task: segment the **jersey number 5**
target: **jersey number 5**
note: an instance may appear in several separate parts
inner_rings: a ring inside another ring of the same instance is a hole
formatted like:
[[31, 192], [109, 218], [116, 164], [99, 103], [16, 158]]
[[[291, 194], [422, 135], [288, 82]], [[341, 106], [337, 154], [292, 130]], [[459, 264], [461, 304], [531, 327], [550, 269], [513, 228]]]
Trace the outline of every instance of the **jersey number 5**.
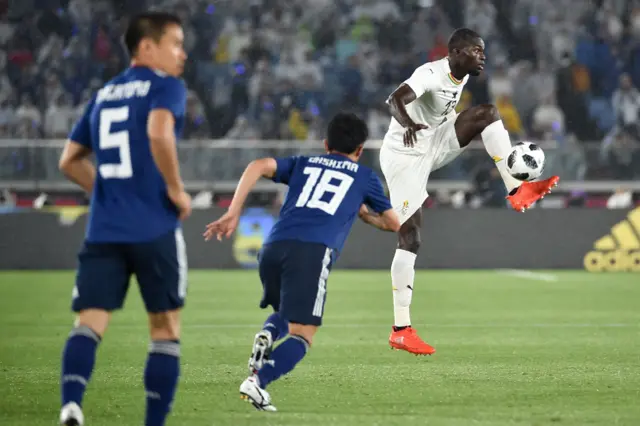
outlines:
[[[324, 169], [316, 167], [305, 167], [303, 173], [308, 176], [302, 191], [297, 200], [296, 207], [303, 207], [319, 209], [330, 215], [334, 215], [342, 202], [354, 180], [354, 178], [344, 173], [329, 169]], [[323, 201], [322, 199], [327, 193], [332, 194], [329, 201]], [[338, 183], [331, 183], [332, 179]]]
[[99, 134], [99, 147], [101, 150], [118, 148], [119, 152], [120, 162], [118, 163], [101, 164], [99, 167], [99, 173], [103, 179], [127, 179], [133, 177], [133, 171], [131, 157], [129, 135], [128, 131], [124, 130], [115, 132], [111, 132], [111, 127], [113, 123], [119, 123], [127, 121], [129, 117], [129, 106], [115, 108], [106, 108], [100, 111]]

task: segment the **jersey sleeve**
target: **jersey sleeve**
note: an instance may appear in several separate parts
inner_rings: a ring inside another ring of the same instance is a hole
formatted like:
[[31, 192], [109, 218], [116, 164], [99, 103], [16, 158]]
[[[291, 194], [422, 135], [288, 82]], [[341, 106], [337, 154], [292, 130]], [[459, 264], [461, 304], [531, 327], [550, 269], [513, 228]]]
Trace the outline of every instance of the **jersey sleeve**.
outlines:
[[158, 85], [159, 87], [153, 92], [151, 100], [150, 110], [159, 109], [168, 109], [176, 118], [184, 115], [186, 107], [186, 89], [184, 83], [179, 79], [172, 77], [167, 77]]
[[92, 148], [91, 139], [91, 134], [90, 117], [95, 101], [95, 96], [87, 105], [80, 119], [76, 122], [71, 131], [68, 138], [73, 141], [82, 145], [88, 148]]
[[275, 183], [283, 183], [288, 184], [295, 166], [299, 158], [300, 157], [281, 157], [275, 159], [277, 164], [276, 172], [272, 179]]
[[373, 210], [377, 213], [382, 213], [392, 208], [389, 200], [384, 193], [383, 187], [381, 181], [375, 173], [371, 173], [367, 187], [367, 191], [364, 202]]
[[415, 70], [409, 79], [405, 80], [404, 84], [408, 85], [414, 92], [417, 98], [421, 97], [424, 93], [436, 90], [438, 83], [438, 79], [434, 69], [429, 66], [421, 66]]

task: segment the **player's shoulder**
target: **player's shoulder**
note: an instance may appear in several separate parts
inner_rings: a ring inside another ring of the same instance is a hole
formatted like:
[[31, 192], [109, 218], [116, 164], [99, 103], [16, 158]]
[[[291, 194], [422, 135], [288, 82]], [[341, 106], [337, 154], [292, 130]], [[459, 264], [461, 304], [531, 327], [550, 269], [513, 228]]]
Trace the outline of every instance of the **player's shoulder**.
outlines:
[[172, 76], [157, 70], [149, 70], [151, 83], [154, 90], [167, 90], [177, 92], [182, 92], [186, 93], [186, 85], [183, 79]]
[[419, 71], [433, 74], [439, 77], [448, 75], [448, 58], [442, 58], [442, 59], [426, 63], [418, 67], [415, 71]]

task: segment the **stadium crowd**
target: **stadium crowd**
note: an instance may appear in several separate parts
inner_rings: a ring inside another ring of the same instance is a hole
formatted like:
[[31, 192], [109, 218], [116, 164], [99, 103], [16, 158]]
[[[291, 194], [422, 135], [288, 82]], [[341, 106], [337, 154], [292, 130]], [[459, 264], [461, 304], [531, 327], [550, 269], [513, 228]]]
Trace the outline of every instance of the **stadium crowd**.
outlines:
[[[184, 138], [188, 139], [229, 138], [236, 139], [304, 140], [321, 138], [325, 120], [338, 110], [354, 110], [368, 118], [372, 138], [382, 139], [390, 119], [384, 104], [387, 95], [421, 63], [447, 56], [446, 40], [454, 28], [466, 25], [482, 34], [487, 44], [488, 68], [482, 77], [470, 79], [458, 109], [481, 103], [496, 103], [513, 138], [553, 141], [564, 179], [602, 178], [633, 179], [640, 175], [638, 116], [640, 103], [640, 0], [221, 0], [24, 0], [11, 3], [5, 0], [0, 5], [0, 139], [64, 138], [94, 90], [125, 67], [128, 59], [118, 40], [128, 16], [142, 9], [157, 8], [176, 11], [184, 20], [189, 63], [184, 77], [190, 89]], [[600, 150], [585, 150], [582, 141], [602, 140]], [[461, 173], [455, 167], [445, 173]]]

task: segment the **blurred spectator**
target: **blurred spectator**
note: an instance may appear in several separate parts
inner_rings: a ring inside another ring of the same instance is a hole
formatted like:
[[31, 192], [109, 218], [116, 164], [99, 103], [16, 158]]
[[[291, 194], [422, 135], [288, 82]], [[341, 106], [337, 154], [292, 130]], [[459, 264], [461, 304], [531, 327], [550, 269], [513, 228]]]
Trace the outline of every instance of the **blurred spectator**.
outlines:
[[501, 95], [497, 100], [495, 104], [506, 129], [510, 134], [512, 138], [519, 139], [524, 136], [524, 129], [518, 112], [508, 96]]
[[196, 94], [190, 93], [187, 99], [187, 105], [183, 133], [184, 139], [205, 139], [210, 137], [210, 132], [208, 123]]
[[66, 138], [69, 133], [69, 129], [73, 126], [75, 119], [75, 115], [68, 95], [60, 93], [57, 97], [53, 99], [46, 111], [43, 130], [45, 138], [57, 139], [58, 138]]
[[376, 139], [380, 140], [383, 139], [389, 127], [391, 117], [386, 107], [375, 107], [370, 109], [368, 114], [367, 123], [369, 131], [369, 135], [370, 139]]
[[16, 111], [16, 119], [21, 123], [25, 122], [29, 123], [29, 126], [39, 129], [42, 123], [42, 115], [37, 107], [35, 106], [31, 97], [26, 94], [22, 99], [20, 105]]
[[492, 40], [496, 27], [496, 22], [497, 10], [490, 0], [467, 0], [465, 3], [466, 7], [465, 14], [465, 25], [481, 34], [486, 40]]
[[622, 128], [628, 129], [634, 136], [639, 137], [638, 128], [638, 123], [640, 108], [640, 92], [637, 88], [633, 86], [632, 80], [628, 74], [623, 74], [620, 78], [619, 88], [614, 93], [612, 99], [612, 104], [615, 114], [616, 124]]
[[492, 74], [488, 85], [490, 97], [494, 101], [499, 98], [505, 96], [511, 98], [513, 94], [513, 80], [509, 74], [505, 64], [497, 64]]
[[[125, 69], [128, 59], [119, 40], [129, 15], [137, 10], [158, 9], [175, 11], [184, 19], [185, 45], [190, 58], [183, 77], [190, 90], [197, 93], [199, 99], [189, 101], [184, 137], [198, 139], [218, 137], [261, 139], [322, 139], [327, 118], [339, 110], [352, 110], [368, 118], [372, 139], [382, 139], [390, 121], [383, 99], [420, 64], [448, 55], [447, 40], [453, 28], [467, 25], [480, 33], [486, 41], [487, 71], [469, 80], [456, 111], [461, 111], [472, 105], [495, 103], [513, 138], [557, 138], [556, 161], [566, 175], [581, 178], [591, 174], [626, 177], [634, 163], [621, 154], [636, 156], [640, 97], [640, 17], [640, 3], [620, 0], [518, 0], [508, 1], [474, 0], [425, 1], [369, 0], [237, 0], [228, 3], [199, 0], [149, 0], [132, 2], [103, 0], [32, 1], [12, 2], [11, 15], [0, 16], [0, 136], [5, 137], [65, 137], [68, 116], [79, 117], [95, 90]], [[602, 146], [602, 166], [585, 168], [587, 154], [580, 143], [600, 139], [608, 132], [610, 136]], [[463, 159], [458, 164], [460, 176], [465, 176], [479, 164]], [[620, 128], [632, 136], [619, 136]]]
[[547, 96], [535, 110], [533, 114], [533, 118], [532, 129], [537, 136], [540, 137], [548, 132], [560, 132], [564, 130], [565, 119], [564, 118], [564, 114], [557, 105], [554, 96]]
[[602, 153], [603, 158], [612, 174], [610, 178], [621, 180], [631, 180], [640, 175], [640, 148], [638, 140], [633, 137], [626, 129], [620, 129], [611, 138], [607, 138], [603, 144]]

